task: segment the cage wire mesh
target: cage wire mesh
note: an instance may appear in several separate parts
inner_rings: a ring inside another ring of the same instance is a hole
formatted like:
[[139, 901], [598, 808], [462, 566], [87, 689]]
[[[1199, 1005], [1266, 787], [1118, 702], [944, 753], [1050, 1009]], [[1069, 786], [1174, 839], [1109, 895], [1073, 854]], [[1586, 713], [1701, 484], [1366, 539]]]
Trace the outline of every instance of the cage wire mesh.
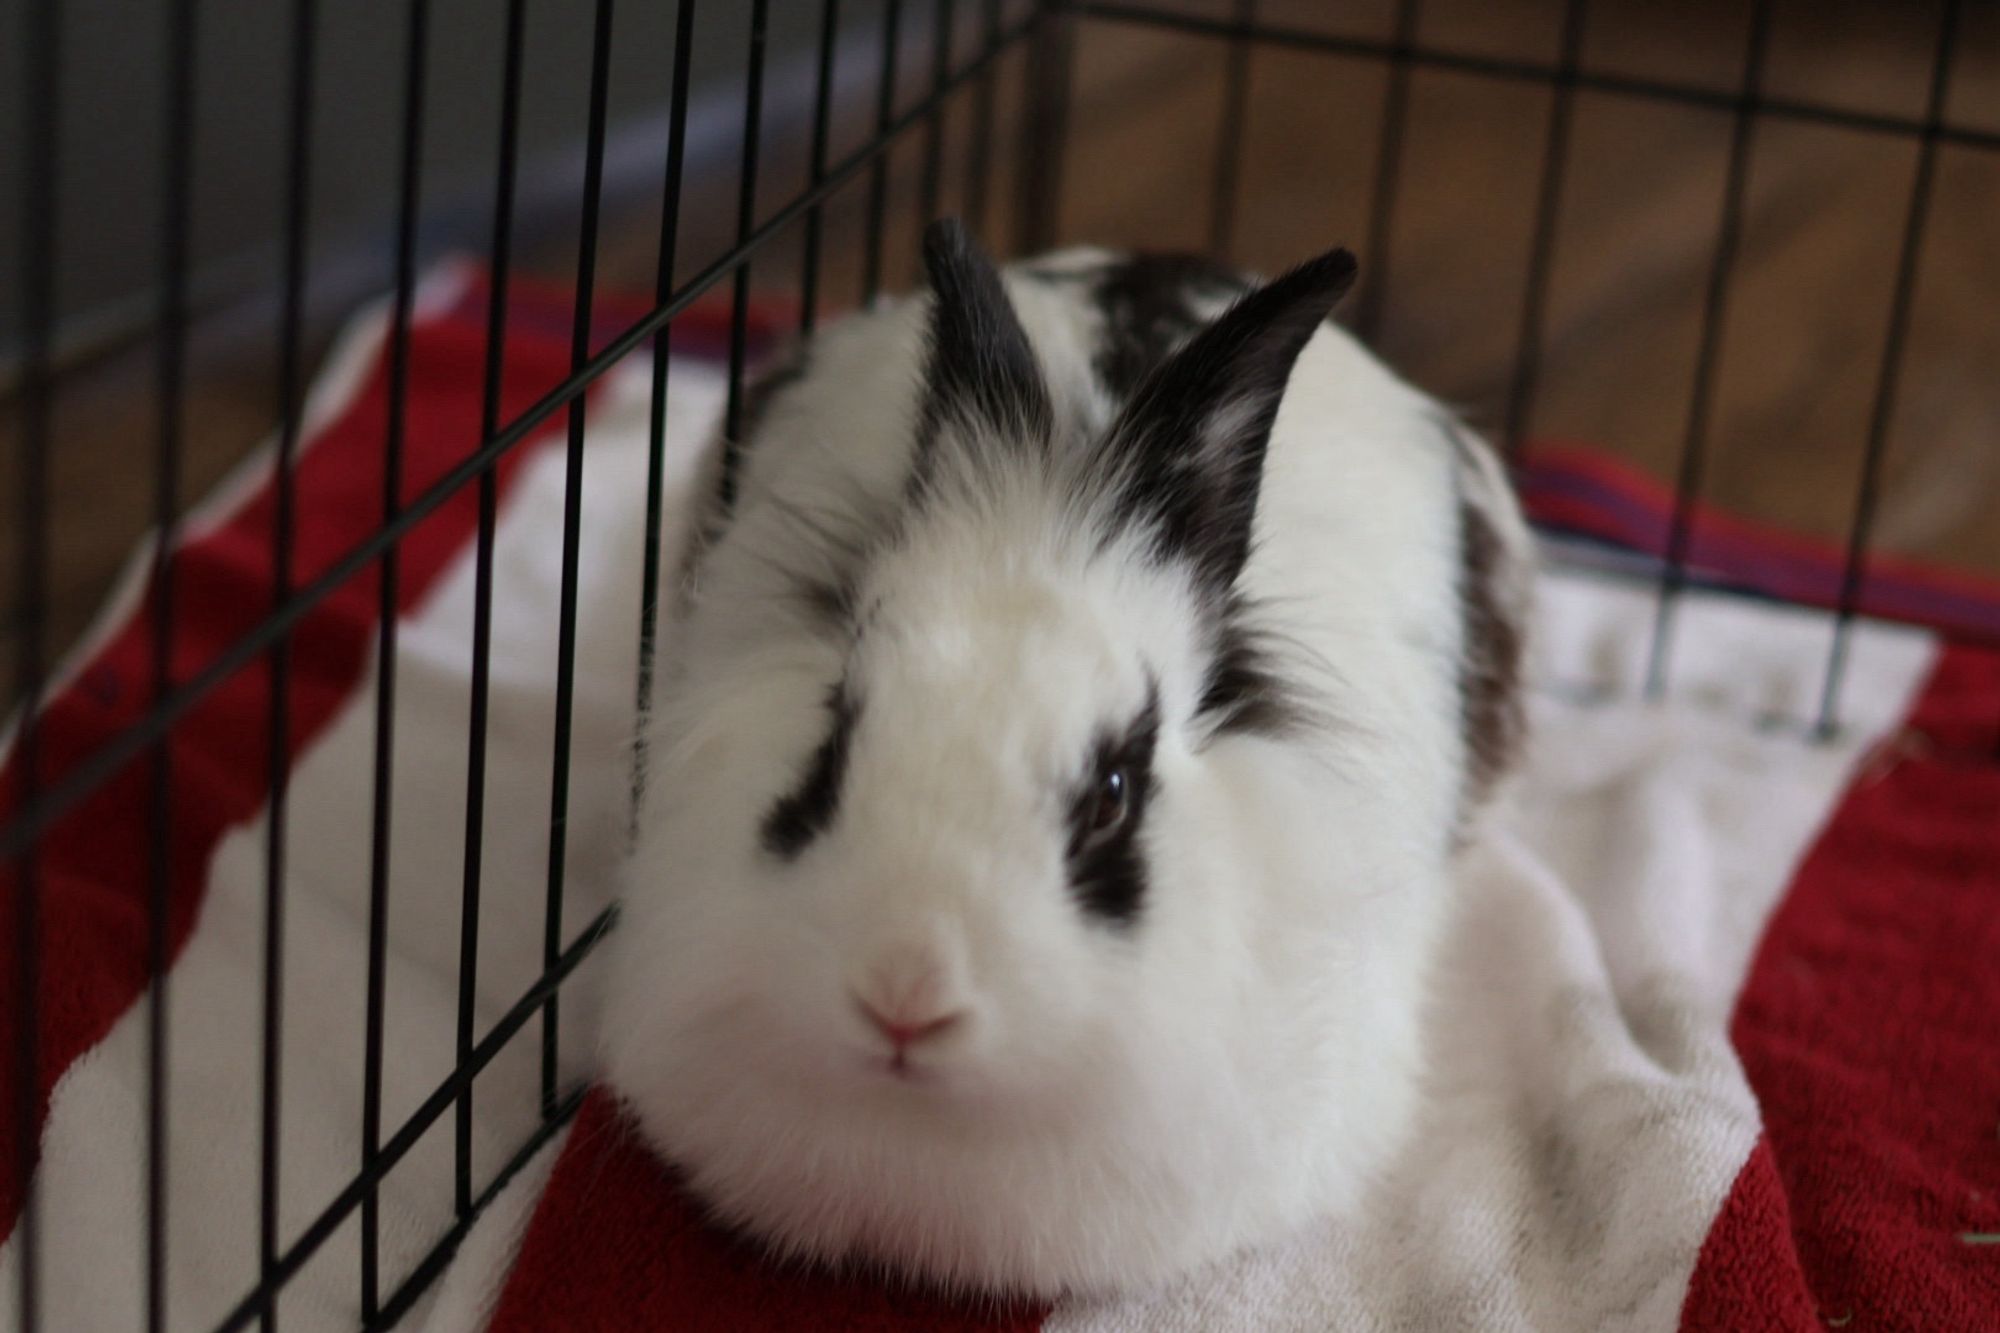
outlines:
[[[128, 445], [114, 459], [146, 484], [124, 541], [151, 526], [151, 669], [144, 717], [90, 751], [49, 762], [36, 716], [76, 626], [51, 589], [72, 505], [53, 474], [67, 446], [58, 399], [112, 353], [67, 339], [57, 274], [99, 219], [65, 212], [73, 71], [106, 32], [66, 21], [56, 0], [31, 0], [8, 18], [17, 120], [8, 476], [13, 784], [0, 828], [12, 952], [9, 1203], [18, 1208], [18, 1328], [41, 1328], [40, 1254], [91, 1239], [44, 1232], [32, 1183], [53, 1071], [38, 1038], [42, 945], [37, 842], [96, 789], [136, 767], [148, 790], [148, 844], [135, 853], [147, 917], [144, 1311], [149, 1328], [168, 1325], [166, 1269], [176, 1227], [165, 1182], [166, 1113], [175, 724], [228, 679], [259, 672], [267, 703], [261, 1027], [258, 1165], [258, 1278], [218, 1327], [275, 1326], [280, 1293], [340, 1228], [360, 1227], [354, 1306], [364, 1327], [393, 1325], [426, 1292], [489, 1200], [576, 1109], [582, 1091], [558, 1078], [562, 991], [609, 921], [564, 933], [563, 906], [576, 656], [578, 487], [586, 452], [586, 388], [628, 357], [650, 358], [652, 395], [637, 711], [653, 690], [670, 325], [698, 301], [726, 293], [730, 311], [725, 434], [735, 439], [745, 410], [749, 312], [761, 293], [787, 292], [798, 331], [906, 281], [922, 221], [949, 209], [1005, 253], [1073, 240], [1185, 245], [1275, 265], [1346, 236], [1369, 277], [1344, 318], [1394, 360], [1480, 409], [1517, 466], [1574, 394], [1564, 360], [1643, 399], [1674, 500], [1663, 552], [1636, 568], [1656, 589], [1647, 690], [1669, 689], [1675, 612], [1688, 588], [1727, 584], [1690, 560], [1700, 504], [1716, 479], [1720, 411], [1732, 383], [1764, 374], [1787, 298], [1746, 269], [1778, 267], [1819, 205], [1866, 215], [1865, 254], [1805, 255], [1795, 290], [1865, 284], [1870, 315], [1792, 344], [1846, 367], [1827, 388], [1852, 407], [1853, 445], [1838, 462], [1785, 452], [1776, 483], [1834, 494], [1842, 561], [1814, 727], [1837, 727], [1849, 628], [1861, 610], [1897, 432], [1938, 426], [1937, 403], [1993, 407], [1979, 327], [1923, 332], [1924, 302], [1976, 284], [1964, 265], [2000, 144], [2000, 22], [1961, 0], [1865, 18], [1848, 45], [1900, 52], [1883, 89], [1852, 90], [1854, 63], [1818, 64], [1773, 0], [1662, 15], [1608, 0], [1485, 7], [1407, 0], [1367, 5], [952, 2], [677, 4], [635, 51], [631, 15], [605, 0], [562, 7], [587, 38], [579, 158], [555, 176], [574, 210], [524, 243], [521, 226], [550, 196], [524, 167], [527, 93], [540, 31], [528, 0], [487, 7], [481, 76], [494, 86], [478, 226], [448, 238], [482, 247], [492, 269], [479, 445], [439, 481], [410, 493], [400, 479], [413, 317], [424, 259], [437, 250], [425, 177], [433, 95], [465, 15], [439, 0], [378, 7], [402, 26], [371, 31], [372, 59], [393, 76], [393, 133], [367, 147], [391, 174], [389, 374], [385, 483], [375, 531], [310, 579], [298, 576], [296, 475], [308, 371], [323, 343], [314, 193], [331, 95], [321, 79], [334, 26], [315, 0], [273, 8], [277, 220], [264, 313], [275, 416], [268, 607], [252, 630], [192, 669], [173, 650], [178, 610], [170, 551], [189, 496], [195, 333], [231, 303], [192, 256], [202, 96], [230, 71], [202, 66], [204, 7], [178, 0], [161, 10], [152, 283], [129, 330], [143, 341], [145, 469]], [[350, 1181], [300, 1228], [280, 1228], [280, 1081], [284, 984], [291, 631], [339, 586], [373, 571], [378, 609], [362, 1150]], [[478, 502], [455, 1060], [413, 1115], [392, 1124], [383, 1113], [384, 937], [390, 885], [400, 540], [467, 488]], [[498, 459], [559, 420], [567, 472], [541, 976], [484, 1028], [476, 1011]], [[568, 376], [520, 413], [501, 408], [510, 272], [566, 250], [573, 303]], [[1569, 248], [1596, 229], [1577, 285], [1626, 272], [1665, 231], [1694, 272], [1645, 338], [1590, 324], [1554, 337]], [[448, 1121], [455, 1145], [454, 1220], [408, 1272], [381, 1264], [378, 1188], [423, 1134]], [[479, 1072], [516, 1039], [540, 1043], [540, 1127], [490, 1172], [474, 1169], [473, 1088]], [[651, 263], [650, 310], [606, 340], [593, 340], [593, 301], [607, 256], [620, 274]], [[615, 73], [622, 67], [654, 117], [635, 150], [613, 123]], [[1700, 179], [1655, 218], [1641, 179], [1672, 161]], [[1864, 200], [1812, 193], [1852, 152], [1867, 160]], [[1967, 486], [1976, 496], [1987, 466], [1953, 455]], [[715, 149], [717, 108], [734, 116], [727, 152]], [[725, 78], [709, 77], [701, 52], [727, 49]], [[1479, 369], [1449, 359], [1466, 342], [1488, 353]], [[1905, 399], [1920, 379], [1928, 417]]]

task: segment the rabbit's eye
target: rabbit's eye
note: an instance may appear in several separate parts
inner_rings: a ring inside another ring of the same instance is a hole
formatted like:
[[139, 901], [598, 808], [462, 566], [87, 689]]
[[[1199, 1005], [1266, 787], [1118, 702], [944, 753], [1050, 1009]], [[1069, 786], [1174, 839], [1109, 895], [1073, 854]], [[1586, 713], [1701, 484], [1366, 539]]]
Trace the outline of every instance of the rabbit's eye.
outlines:
[[1149, 683], [1147, 703], [1122, 731], [1100, 734], [1068, 802], [1066, 862], [1072, 889], [1086, 917], [1114, 928], [1124, 928], [1136, 920], [1146, 889], [1144, 849], [1137, 845], [1154, 786], [1153, 759], [1159, 727], [1157, 686]]
[[1123, 824], [1128, 814], [1130, 783], [1123, 766], [1107, 769], [1099, 778], [1089, 817], [1088, 832], [1094, 838], [1099, 838], [1114, 831]]

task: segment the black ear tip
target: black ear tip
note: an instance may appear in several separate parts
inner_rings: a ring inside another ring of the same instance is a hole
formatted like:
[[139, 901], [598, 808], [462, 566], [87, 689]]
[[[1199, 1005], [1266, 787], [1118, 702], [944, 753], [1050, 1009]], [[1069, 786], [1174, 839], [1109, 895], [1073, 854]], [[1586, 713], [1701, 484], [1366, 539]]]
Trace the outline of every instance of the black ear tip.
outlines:
[[1358, 262], [1352, 252], [1341, 246], [1298, 265], [1272, 285], [1289, 288], [1302, 298], [1310, 297], [1323, 301], [1329, 310], [1352, 286], [1358, 274]]
[[927, 274], [933, 289], [941, 287], [943, 275], [963, 267], [967, 261], [979, 252], [963, 224], [955, 217], [942, 217], [931, 222], [924, 231], [922, 250]]
[[966, 248], [969, 243], [969, 236], [961, 221], [953, 216], [943, 216], [935, 219], [926, 226], [924, 234], [924, 245], [926, 250], [954, 250]]

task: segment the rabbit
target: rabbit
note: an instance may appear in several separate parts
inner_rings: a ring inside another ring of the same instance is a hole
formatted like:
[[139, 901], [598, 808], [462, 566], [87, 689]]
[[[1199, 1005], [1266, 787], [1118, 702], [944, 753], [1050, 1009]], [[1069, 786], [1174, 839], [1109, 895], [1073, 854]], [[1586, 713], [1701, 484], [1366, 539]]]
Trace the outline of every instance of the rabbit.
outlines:
[[640, 1132], [716, 1219], [782, 1256], [893, 1274], [931, 1288], [1047, 1299], [1142, 1290], [1316, 1220], [1352, 1216], [1406, 1141], [1424, 1103], [1426, 979], [1454, 899], [1454, 857], [1520, 743], [1519, 669], [1532, 566], [1528, 533], [1493, 454], [1431, 399], [1398, 380], [1329, 319], [1357, 264], [1337, 249], [1264, 284], [1205, 260], [1074, 248], [998, 270], [953, 221], [924, 234], [928, 290], [837, 321], [765, 382], [690, 556], [645, 740], [644, 789], [605, 968], [602, 1074]]

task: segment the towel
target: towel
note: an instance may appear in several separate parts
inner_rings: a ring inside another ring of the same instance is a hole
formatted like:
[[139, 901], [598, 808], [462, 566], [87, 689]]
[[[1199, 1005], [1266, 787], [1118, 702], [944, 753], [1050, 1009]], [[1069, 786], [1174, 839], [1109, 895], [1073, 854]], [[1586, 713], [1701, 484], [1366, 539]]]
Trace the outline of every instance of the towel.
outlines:
[[[433, 1330], [663, 1327], [1049, 1330], [1939, 1328], [2000, 1323], [2000, 654], [1882, 619], [1855, 626], [1837, 736], [1810, 737], [1832, 625], [1824, 611], [1692, 592], [1678, 609], [1667, 696], [1642, 697], [1655, 593], [1611, 572], [1552, 567], [1535, 613], [1531, 743], [1521, 776], [1465, 857], [1463, 899], [1434, 994], [1436, 1097], [1371, 1207], [1149, 1292], [1049, 1306], [949, 1299], [887, 1282], [774, 1266], [745, 1241], [716, 1231], [591, 1079], [592, 938], [625, 836], [654, 427], [651, 355], [624, 362], [589, 391], [579, 473], [576, 654], [554, 952], [567, 977], [552, 1011], [536, 988], [547, 958], [568, 409], [498, 461], [473, 982], [461, 990], [479, 514], [474, 488], [439, 491], [479, 445], [487, 281], [455, 264], [425, 282], [411, 334], [401, 501], [425, 508], [399, 546], [396, 599], [385, 621], [374, 564], [340, 565], [381, 524], [391, 338], [383, 309], [358, 316], [319, 376], [298, 461], [297, 587], [331, 580], [287, 637], [281, 980], [271, 1305], [286, 1330], [356, 1327], [370, 1267], [375, 1311]], [[205, 1328], [262, 1311], [264, 986], [271, 778], [268, 656], [220, 657], [271, 608], [272, 458], [266, 449], [187, 521], [173, 548], [175, 681], [217, 676], [168, 733], [170, 836], [163, 1285], [169, 1327]], [[154, 751], [145, 747], [49, 827], [32, 866], [42, 912], [37, 1263], [45, 1328], [139, 1327], [145, 1306], [149, 982], [144, 938]], [[58, 672], [37, 725], [40, 787], [89, 761], [152, 703], [148, 552], [140, 552], [93, 632]], [[676, 323], [660, 435], [661, 550], [675, 552], [724, 396], [728, 314], [704, 309]], [[1595, 456], [1554, 450], [1523, 478], [1531, 509], [1566, 532], [1644, 552], [1661, 530], [1664, 498]], [[1835, 554], [1702, 513], [1694, 550], [1706, 573], [1808, 603], [1834, 595]], [[566, 294], [511, 283], [503, 410], [527, 410], [570, 369]], [[1868, 587], [1870, 611], [1978, 631], [2000, 599], [1973, 581], [1890, 565]], [[379, 1134], [367, 1143], [369, 943], [376, 831], [385, 835]], [[17, 1312], [23, 1192], [11, 1116], [0, 1127], [0, 1323]], [[19, 1030], [13, 910], [24, 868], [1, 865], [0, 1040]], [[597, 309], [600, 346], [643, 310], [607, 299]], [[21, 755], [12, 748], [0, 774], [0, 811], [22, 799]], [[785, 324], [778, 312], [751, 311], [752, 354]], [[385, 728], [394, 748], [379, 802], [374, 747]], [[394, 638], [387, 704], [377, 657]]]

